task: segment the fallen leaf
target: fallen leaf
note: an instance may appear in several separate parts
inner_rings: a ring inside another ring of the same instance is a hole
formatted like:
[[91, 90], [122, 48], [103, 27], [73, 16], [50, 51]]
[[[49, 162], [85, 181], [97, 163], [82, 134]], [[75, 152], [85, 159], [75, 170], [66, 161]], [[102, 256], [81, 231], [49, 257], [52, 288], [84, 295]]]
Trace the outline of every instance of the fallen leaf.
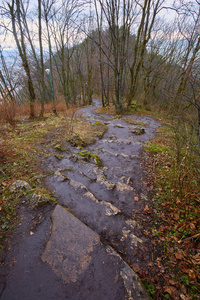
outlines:
[[165, 232], [165, 227], [166, 226], [162, 225], [159, 227], [159, 231], [163, 232], [164, 230]]
[[194, 256], [193, 257], [192, 262], [196, 265], [200, 264], [200, 253], [198, 253]]
[[177, 250], [179, 251], [175, 254], [176, 259], [181, 260], [182, 260], [184, 256], [183, 255], [181, 250]]
[[181, 261], [178, 265], [182, 272], [186, 273], [190, 272], [189, 271], [187, 264], [185, 262]]
[[32, 231], [30, 231], [30, 235], [34, 235], [34, 232]]
[[153, 190], [154, 186], [152, 185], [148, 187], [148, 190], [151, 191]]
[[163, 214], [162, 212], [160, 215], [160, 218], [164, 218], [165, 216], [164, 212]]
[[138, 201], [139, 200], [138, 196], [135, 196], [134, 199], [134, 201]]
[[191, 230], [195, 230], [196, 228], [195, 224], [193, 223], [191, 223], [190, 226]]
[[139, 271], [140, 269], [140, 267], [138, 263], [134, 263], [132, 266], [134, 270]]
[[175, 293], [177, 289], [173, 286], [168, 286], [164, 288], [164, 292], [169, 294], [171, 296]]
[[180, 295], [180, 299], [183, 300], [192, 300], [192, 296], [191, 298], [190, 296], [186, 294], [187, 295], [181, 294]]
[[189, 270], [188, 275], [190, 281], [196, 281], [196, 276], [194, 271], [193, 270]]
[[153, 264], [155, 263], [151, 262], [149, 264], [148, 262], [148, 267], [153, 267], [155, 265]]
[[175, 286], [177, 285], [177, 282], [173, 281], [174, 280], [169, 279], [169, 281], [168, 281], [170, 285]]
[[145, 236], [149, 236], [149, 232], [146, 230], [144, 230], [143, 233]]
[[175, 213], [174, 215], [173, 213], [173, 216], [175, 220], [179, 220], [179, 214]]
[[147, 204], [144, 209], [144, 213], [147, 214], [149, 213], [149, 208]]

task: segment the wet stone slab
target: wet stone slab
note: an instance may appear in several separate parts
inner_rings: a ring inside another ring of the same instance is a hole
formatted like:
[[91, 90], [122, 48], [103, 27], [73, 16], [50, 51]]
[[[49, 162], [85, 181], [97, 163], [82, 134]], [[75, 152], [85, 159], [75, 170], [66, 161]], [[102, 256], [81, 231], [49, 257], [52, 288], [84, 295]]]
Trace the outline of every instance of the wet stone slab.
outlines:
[[71, 282], [76, 282], [78, 276], [82, 274], [87, 268], [92, 258], [91, 254], [94, 246], [100, 242], [98, 235], [88, 227], [84, 225], [77, 219], [65, 209], [61, 206], [57, 205], [52, 215], [52, 221], [53, 223], [51, 237], [50, 241], [48, 242], [45, 250], [41, 257], [43, 261], [49, 263], [53, 271], [67, 283]]
[[100, 241], [99, 235], [92, 230], [75, 217], [69, 212], [61, 206], [57, 205], [51, 216], [52, 220], [52, 231], [51, 236], [41, 257], [43, 262], [48, 263], [57, 276], [63, 280], [67, 284], [68, 290], [67, 296], [70, 299], [107, 299], [133, 299], [137, 300], [144, 299], [149, 299], [148, 295], [140, 283], [137, 276], [133, 271], [110, 246], [104, 246]]

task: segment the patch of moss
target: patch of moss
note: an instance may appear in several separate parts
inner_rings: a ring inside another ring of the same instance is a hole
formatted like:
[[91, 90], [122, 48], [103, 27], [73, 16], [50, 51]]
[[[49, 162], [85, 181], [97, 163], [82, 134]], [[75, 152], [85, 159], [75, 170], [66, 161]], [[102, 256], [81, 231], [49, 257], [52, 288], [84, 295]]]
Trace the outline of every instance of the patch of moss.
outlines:
[[54, 147], [56, 150], [64, 152], [65, 151], [69, 151], [67, 149], [63, 148], [64, 147], [60, 144], [56, 144]]
[[125, 118], [121, 119], [123, 120], [128, 123], [128, 124], [142, 126], [140, 127], [148, 126], [148, 124], [144, 122], [138, 121], [134, 119], [130, 118]]
[[139, 127], [134, 130], [132, 132], [137, 135], [141, 135], [145, 133], [145, 129], [140, 127]]
[[75, 154], [78, 155], [84, 158], [85, 161], [90, 161], [92, 159], [94, 160], [98, 167], [102, 166], [102, 162], [100, 157], [98, 155], [94, 154], [93, 155], [90, 151], [86, 151], [82, 150], [79, 152]]
[[55, 157], [59, 160], [61, 160], [62, 159], [62, 155], [56, 154]]
[[162, 145], [149, 142], [145, 145], [145, 150], [148, 152], [155, 154], [161, 153], [164, 152], [169, 152], [169, 149], [166, 147]]
[[120, 119], [123, 117], [121, 115], [117, 115], [112, 118], [111, 119], [111, 120]]
[[73, 147], [79, 147], [77, 146], [81, 147], [85, 147], [87, 144], [80, 136], [76, 134], [76, 135], [73, 136], [67, 139], [68, 143], [69, 141], [70, 143]]

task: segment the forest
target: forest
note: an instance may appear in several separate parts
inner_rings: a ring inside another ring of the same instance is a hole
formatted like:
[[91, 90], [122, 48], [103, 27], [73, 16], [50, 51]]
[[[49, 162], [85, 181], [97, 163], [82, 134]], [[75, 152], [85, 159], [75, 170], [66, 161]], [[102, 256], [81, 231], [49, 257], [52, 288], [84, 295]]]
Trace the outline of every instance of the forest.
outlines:
[[[199, 50], [200, 46], [199, 27], [200, 10], [199, 1], [175, 1], [169, 5], [170, 1], [125, 1], [120, 0], [106, 1], [58, 1], [52, 0], [35, 3], [30, 1], [2, 1], [1, 10], [1, 36], [5, 46], [16, 50], [16, 60], [21, 63], [21, 68], [15, 68], [16, 62], [8, 66], [4, 53], [3, 42], [1, 49], [1, 101], [10, 104], [20, 104], [27, 102], [30, 106], [30, 117], [35, 118], [34, 103], [41, 103], [40, 117], [44, 113], [44, 104], [52, 99], [48, 76], [45, 70], [49, 68], [52, 89], [56, 102], [63, 101], [68, 105], [72, 103], [84, 104], [91, 103], [93, 95], [98, 95], [101, 99], [103, 107], [113, 102], [117, 113], [128, 108], [136, 103], [147, 109], [155, 106], [157, 110], [167, 110], [171, 112], [193, 112], [198, 118], [199, 123]], [[12, 44], [6, 45], [10, 40]]]
[[[150, 295], [156, 299], [199, 299], [195, 297], [199, 292], [199, 253], [200, 161], [200, 0], [141, 0], [0, 0], [0, 122], [1, 126], [0, 151], [0, 195], [12, 180], [12, 176], [9, 164], [15, 157], [11, 149], [19, 147], [19, 155], [25, 155], [17, 142], [18, 134], [24, 134], [23, 140], [28, 141], [24, 151], [38, 151], [33, 144], [28, 144], [32, 137], [25, 133], [25, 128], [40, 139], [49, 121], [48, 126], [64, 126], [65, 121], [62, 117], [65, 111], [69, 118], [67, 125], [71, 140], [75, 130], [81, 141], [84, 137], [85, 130], [89, 132], [93, 130], [75, 117], [76, 110], [93, 104], [93, 99], [98, 99], [102, 105], [95, 112], [111, 115], [120, 120], [126, 115], [149, 116], [154, 118], [162, 125], [156, 132], [156, 138], [145, 144], [143, 158], [144, 168], [148, 169], [148, 191], [153, 203], [156, 207], [158, 221], [156, 234], [163, 244], [164, 258], [173, 264], [166, 267], [173, 270], [176, 279], [171, 280], [171, 288], [162, 291], [162, 296], [153, 279], [143, 280]], [[182, 283], [186, 288], [181, 291], [185, 296], [181, 298], [174, 296]], [[181, 275], [173, 269], [176, 262], [180, 269]], [[143, 277], [140, 267], [134, 269]], [[45, 121], [48, 115], [50, 119], [44, 126]], [[25, 119], [27, 124], [20, 128]], [[9, 221], [4, 217], [2, 224]], [[20, 167], [18, 174], [24, 174]], [[167, 248], [172, 249], [171, 253], [167, 253]], [[6, 216], [6, 203], [3, 209]], [[57, 146], [62, 147], [57, 140]], [[178, 279], [181, 284], [175, 284]], [[191, 259], [192, 255], [198, 260]], [[55, 119], [61, 115], [61, 119]]]

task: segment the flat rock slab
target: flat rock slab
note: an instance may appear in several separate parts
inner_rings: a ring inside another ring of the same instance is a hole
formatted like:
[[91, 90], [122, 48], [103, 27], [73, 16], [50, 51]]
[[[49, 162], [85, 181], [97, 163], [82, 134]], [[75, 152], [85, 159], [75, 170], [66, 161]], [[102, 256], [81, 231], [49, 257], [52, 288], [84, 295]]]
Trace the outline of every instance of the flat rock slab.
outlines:
[[57, 205], [52, 215], [52, 221], [53, 223], [51, 237], [41, 258], [44, 262], [48, 262], [55, 273], [64, 280], [65, 283], [76, 282], [79, 275], [83, 274], [89, 265], [92, 259], [91, 255], [93, 251], [95, 245], [99, 244], [100, 240], [98, 235], [88, 227], [82, 223], [64, 208], [58, 205]]
[[94, 300], [124, 299], [149, 299], [148, 295], [140, 283], [137, 276], [133, 271], [110, 246], [104, 246], [100, 241], [99, 235], [92, 230], [75, 217], [63, 207], [57, 205], [51, 216], [52, 220], [52, 231], [51, 236], [41, 257], [43, 262], [47, 262], [58, 277], [64, 281], [68, 288], [67, 299], [88, 299]]

